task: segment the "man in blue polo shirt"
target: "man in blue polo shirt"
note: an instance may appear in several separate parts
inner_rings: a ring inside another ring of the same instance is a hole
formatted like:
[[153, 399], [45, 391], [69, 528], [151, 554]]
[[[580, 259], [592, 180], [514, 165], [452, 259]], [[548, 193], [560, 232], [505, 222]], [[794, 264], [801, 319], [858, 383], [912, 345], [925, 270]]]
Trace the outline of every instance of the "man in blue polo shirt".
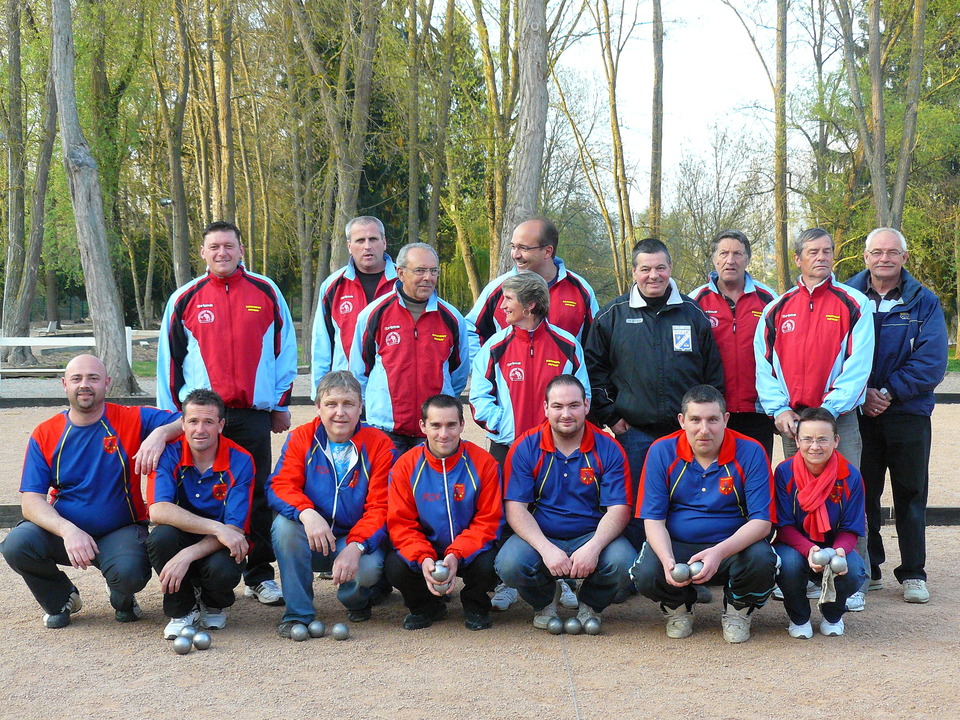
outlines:
[[[754, 440], [725, 427], [728, 418], [723, 395], [711, 385], [697, 385], [684, 394], [678, 419], [682, 429], [655, 442], [650, 448], [642, 474], [638, 516], [643, 519], [647, 538], [631, 574], [641, 594], [659, 603], [666, 618], [666, 636], [683, 639], [693, 632], [693, 609], [697, 596], [694, 584], [722, 584], [724, 588], [724, 608], [721, 623], [725, 640], [734, 644], [750, 639], [751, 612], [765, 603], [773, 589], [778, 558], [767, 541], [775, 516], [773, 487], [769, 464], [763, 447]], [[677, 581], [671, 574], [677, 563], [699, 562], [704, 566], [689, 579]]]
[[521, 597], [535, 609], [534, 626], [544, 630], [552, 618], [557, 617], [558, 578], [580, 579], [578, 619], [598, 618], [628, 581], [627, 573], [637, 553], [621, 535], [631, 516], [632, 499], [626, 455], [615, 441], [585, 419], [590, 407], [582, 382], [570, 374], [556, 376], [547, 386], [545, 404], [546, 422], [524, 434], [514, 445], [506, 460], [505, 506], [507, 520], [515, 533], [504, 544], [496, 559], [496, 570], [506, 585], [517, 588]]
[[147, 532], [147, 513], [141, 490], [140, 474], [153, 471], [168, 441], [181, 434], [179, 415], [147, 407], [129, 407], [104, 402], [111, 381], [102, 362], [93, 355], [79, 355], [67, 364], [62, 383], [71, 407], [37, 426], [27, 446], [20, 489], [24, 521], [10, 532], [3, 544], [3, 555], [12, 569], [22, 576], [45, 613], [42, 621], [47, 628], [65, 628], [82, 605], [78, 589], [58, 565], [84, 570], [95, 565], [106, 579], [117, 622], [133, 622], [142, 615], [134, 594], [146, 586], [151, 574], [145, 543]]
[[234, 589], [240, 581], [249, 547], [247, 539], [253, 490], [254, 463], [249, 453], [222, 435], [226, 413], [222, 398], [210, 389], [195, 389], [188, 394], [183, 403], [184, 438], [170, 444], [161, 458], [157, 470], [149, 475], [148, 501], [151, 520], [156, 524], [146, 543], [151, 562], [160, 579], [165, 616], [171, 618], [164, 630], [164, 638], [175, 639], [184, 627], [199, 624], [205, 628], [222, 629], [226, 623], [226, 609], [235, 602]]

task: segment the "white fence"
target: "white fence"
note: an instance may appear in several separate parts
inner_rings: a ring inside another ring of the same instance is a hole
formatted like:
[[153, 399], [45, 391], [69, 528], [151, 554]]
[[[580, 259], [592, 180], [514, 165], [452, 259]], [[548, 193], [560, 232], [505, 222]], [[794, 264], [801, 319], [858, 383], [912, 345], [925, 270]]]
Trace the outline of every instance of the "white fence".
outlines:
[[[79, 336], [57, 335], [44, 337], [35, 336], [27, 337], [0, 337], [0, 347], [19, 347], [23, 346], [36, 347], [96, 347], [96, 339], [91, 336]], [[28, 372], [32, 374], [62, 374], [64, 368], [39, 368], [21, 369], [17, 368], [18, 372]], [[125, 331], [127, 359], [131, 366], [133, 361], [132, 355], [133, 333], [132, 327], [127, 326]], [[2, 363], [0, 363], [0, 378], [3, 372]]]

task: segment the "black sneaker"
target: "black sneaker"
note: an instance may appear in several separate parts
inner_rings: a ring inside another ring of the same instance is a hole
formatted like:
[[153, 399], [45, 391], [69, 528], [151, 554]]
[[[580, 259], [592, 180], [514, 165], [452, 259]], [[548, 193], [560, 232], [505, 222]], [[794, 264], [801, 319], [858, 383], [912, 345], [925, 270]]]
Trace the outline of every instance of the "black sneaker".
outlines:
[[467, 629], [473, 631], [490, 629], [493, 624], [491, 615], [488, 612], [483, 614], [471, 612], [467, 612], [465, 615], [465, 619], [464, 624]]
[[373, 614], [369, 605], [359, 609], [348, 609], [346, 612], [347, 619], [352, 622], [364, 622], [370, 619]]
[[385, 577], [382, 577], [374, 586], [370, 588], [369, 603], [371, 607], [379, 605], [385, 602], [394, 589], [386, 579]]
[[124, 623], [137, 622], [142, 616], [142, 610], [134, 597], [129, 608], [124, 610], [115, 610], [115, 618], [117, 622]]
[[443, 619], [447, 614], [447, 607], [441, 603], [426, 612], [417, 614], [411, 613], [406, 616], [403, 622], [403, 628], [406, 630], [416, 630], [426, 628], [430, 626], [436, 621]]
[[307, 624], [296, 620], [288, 620], [280, 623], [277, 630], [279, 637], [288, 639], [291, 638], [291, 630], [296, 625], [305, 625]]
[[713, 597], [712, 592], [707, 586], [700, 584], [695, 584], [694, 587], [696, 589], [697, 597], [697, 603], [706, 604], [712, 602]]
[[53, 629], [57, 629], [65, 627], [70, 624], [70, 615], [77, 612], [82, 608], [82, 601], [77, 588], [73, 587], [66, 603], [61, 611], [57, 613], [43, 615], [43, 622], [46, 628]]

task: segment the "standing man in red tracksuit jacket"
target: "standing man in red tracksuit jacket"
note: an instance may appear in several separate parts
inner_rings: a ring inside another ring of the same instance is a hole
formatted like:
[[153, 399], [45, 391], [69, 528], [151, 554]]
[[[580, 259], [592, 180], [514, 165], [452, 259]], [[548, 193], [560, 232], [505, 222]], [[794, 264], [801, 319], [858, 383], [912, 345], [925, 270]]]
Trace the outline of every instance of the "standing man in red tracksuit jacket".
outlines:
[[271, 432], [284, 433], [291, 425], [288, 406], [297, 369], [297, 343], [291, 315], [282, 294], [271, 279], [247, 271], [242, 265], [243, 247], [239, 230], [233, 223], [216, 221], [204, 229], [201, 256], [207, 264], [207, 272], [175, 291], [169, 300], [162, 320], [158, 350], [157, 402], [162, 409], [176, 410], [192, 389], [207, 388], [219, 393], [227, 408], [223, 435], [251, 453], [255, 464], [255, 481], [250, 520], [252, 546], [244, 573], [245, 595], [268, 605], [283, 605], [283, 595], [274, 577], [271, 531], [272, 513], [265, 498], [265, 486], [272, 464]]
[[716, 270], [710, 273], [708, 282], [692, 291], [689, 295], [702, 309], [707, 316], [720, 352], [725, 379], [724, 396], [730, 416], [727, 427], [757, 440], [765, 449], [769, 459], [773, 452], [774, 422], [760, 407], [755, 381], [756, 367], [753, 344], [755, 331], [764, 307], [778, 296], [775, 291], [753, 279], [746, 270], [752, 255], [750, 242], [742, 231], [729, 228], [717, 234], [713, 241], [712, 259]]

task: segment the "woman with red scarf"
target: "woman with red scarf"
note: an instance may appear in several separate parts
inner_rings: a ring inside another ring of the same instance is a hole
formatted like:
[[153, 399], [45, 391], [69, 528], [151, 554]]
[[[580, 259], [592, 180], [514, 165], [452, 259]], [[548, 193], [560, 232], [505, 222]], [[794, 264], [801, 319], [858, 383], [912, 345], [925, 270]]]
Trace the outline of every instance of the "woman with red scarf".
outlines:
[[838, 636], [844, 633], [843, 615], [846, 610], [845, 600], [863, 584], [865, 573], [863, 561], [854, 548], [858, 537], [865, 534], [865, 514], [863, 482], [859, 471], [837, 452], [839, 440], [836, 419], [824, 408], [807, 408], [800, 413], [797, 432], [798, 453], [780, 463], [775, 472], [777, 515], [777, 534], [774, 548], [782, 561], [777, 582], [783, 594], [784, 606], [790, 620], [788, 634], [795, 638], [811, 638], [813, 634], [810, 605], [806, 593], [808, 580], [820, 581], [825, 568], [813, 562], [813, 554], [822, 548], [832, 548], [847, 561], [847, 571], [833, 575], [834, 598], [828, 602], [824, 596], [820, 604], [822, 619], [819, 631], [826, 636]]

